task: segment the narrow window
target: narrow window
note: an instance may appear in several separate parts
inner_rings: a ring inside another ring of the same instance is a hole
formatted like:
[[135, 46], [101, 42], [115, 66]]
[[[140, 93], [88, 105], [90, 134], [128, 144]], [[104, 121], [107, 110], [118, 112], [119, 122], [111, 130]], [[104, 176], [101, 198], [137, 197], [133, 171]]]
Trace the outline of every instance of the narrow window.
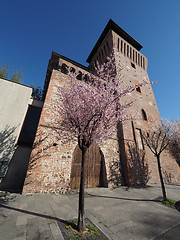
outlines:
[[107, 54], [106, 50], [106, 46], [104, 44], [104, 48], [105, 56]]
[[119, 37], [118, 39], [117, 48], [119, 52]]
[[75, 73], [75, 70], [72, 66], [70, 69], [70, 72]]
[[104, 54], [102, 48], [101, 50], [102, 60], [104, 58]]
[[107, 41], [107, 45], [108, 53], [110, 51], [109, 44]]
[[135, 69], [136, 69], [135, 64], [131, 62], [131, 66]]
[[96, 59], [98, 59], [96, 61], [98, 66], [100, 62], [99, 59], [99, 58], [98, 55]]
[[134, 62], [135, 53], [133, 48], [133, 60]]
[[130, 46], [130, 59], [132, 59], [132, 48]]
[[123, 41], [121, 39], [121, 53], [123, 53]]
[[102, 62], [101, 55], [99, 51], [99, 61], [100, 65]]
[[145, 70], [145, 58], [143, 56], [143, 67]]
[[127, 45], [127, 57], [129, 57], [129, 45]]
[[79, 73], [76, 78], [78, 80], [82, 80], [82, 72], [80, 70]]
[[140, 54], [138, 54], [138, 65], [140, 65]]
[[136, 65], [137, 63], [137, 51], [136, 53]]
[[89, 80], [89, 76], [86, 74], [85, 73], [83, 80], [86, 82], [90, 81]]
[[142, 110], [142, 116], [143, 120], [147, 121], [147, 116], [145, 111], [144, 110], [143, 108]]
[[94, 63], [94, 64], [97, 69], [97, 60], [95, 58]]
[[126, 43], [124, 43], [124, 55], [126, 55]]
[[141, 68], [142, 66], [142, 55], [141, 57]]

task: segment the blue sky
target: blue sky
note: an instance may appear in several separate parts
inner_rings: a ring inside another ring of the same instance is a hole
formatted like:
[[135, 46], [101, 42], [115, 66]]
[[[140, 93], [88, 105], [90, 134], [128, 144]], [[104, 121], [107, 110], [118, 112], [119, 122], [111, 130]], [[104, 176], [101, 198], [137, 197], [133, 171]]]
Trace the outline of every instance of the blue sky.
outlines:
[[0, 66], [6, 61], [8, 63], [10, 72], [17, 69], [23, 69], [24, 72], [23, 83], [27, 85], [35, 84], [34, 85], [43, 87], [48, 63], [52, 51], [59, 53], [80, 63], [87, 66], [86, 60], [93, 47], [110, 18], [140, 43], [144, 48], [140, 51], [148, 58], [148, 74], [151, 81], [159, 81], [153, 87], [155, 96], [159, 109], [161, 117], [171, 119], [176, 118], [180, 118], [180, 56], [180, 0], [123, 0], [83, 0], [68, 0], [64, 1], [58, 0], [33, 0], [29, 1], [15, 0], [1, 0], [0, 11], [1, 34], [0, 39]]

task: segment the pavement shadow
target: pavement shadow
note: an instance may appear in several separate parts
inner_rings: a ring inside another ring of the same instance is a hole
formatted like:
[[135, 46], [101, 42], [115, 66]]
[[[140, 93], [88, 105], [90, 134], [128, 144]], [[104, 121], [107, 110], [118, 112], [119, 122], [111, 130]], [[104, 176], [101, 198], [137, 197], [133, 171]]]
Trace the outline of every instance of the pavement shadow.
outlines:
[[176, 210], [180, 212], [180, 201], [177, 201], [175, 204], [175, 206]]
[[94, 194], [86, 193], [86, 197], [94, 197], [105, 198], [114, 199], [121, 200], [136, 201], [152, 202], [160, 202], [162, 201], [158, 198], [159, 199], [143, 199], [129, 198], [116, 197], [110, 196], [98, 195]]
[[44, 218], [53, 220], [58, 221], [67, 225], [70, 225], [70, 223], [72, 227], [76, 229], [78, 227], [74, 224], [73, 226], [73, 223], [69, 221], [65, 220], [55, 217], [51, 216], [38, 213], [29, 211], [27, 210], [17, 208], [5, 205], [1, 203], [0, 204], [0, 208], [3, 208], [19, 212], [26, 214], [27, 214], [35, 216]]

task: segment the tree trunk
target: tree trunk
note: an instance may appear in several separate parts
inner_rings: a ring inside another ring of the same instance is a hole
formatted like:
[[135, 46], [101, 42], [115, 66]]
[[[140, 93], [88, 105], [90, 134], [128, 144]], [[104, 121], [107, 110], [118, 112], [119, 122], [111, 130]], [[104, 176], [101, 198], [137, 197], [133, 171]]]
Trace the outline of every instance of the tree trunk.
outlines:
[[157, 157], [158, 168], [160, 179], [161, 185], [163, 196], [163, 200], [166, 200], [166, 194], [165, 187], [162, 174], [161, 167], [160, 159], [160, 155], [155, 156]]
[[79, 203], [78, 220], [78, 231], [82, 232], [82, 230], [83, 232], [85, 227], [84, 220], [84, 190], [85, 174], [85, 160], [86, 148], [82, 143], [81, 152], [82, 150], [82, 154], [81, 171], [81, 177], [80, 184], [79, 199]]

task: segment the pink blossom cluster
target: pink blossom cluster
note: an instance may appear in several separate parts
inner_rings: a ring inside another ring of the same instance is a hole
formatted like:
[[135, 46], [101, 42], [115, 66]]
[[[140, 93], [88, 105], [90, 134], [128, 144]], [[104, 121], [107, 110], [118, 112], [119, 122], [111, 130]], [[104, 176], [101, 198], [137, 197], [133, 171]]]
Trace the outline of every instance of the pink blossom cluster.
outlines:
[[[91, 144], [96, 143], [107, 138], [115, 132], [117, 121], [122, 121], [132, 118], [127, 113], [127, 108], [132, 107], [133, 102], [122, 102], [122, 98], [126, 96], [129, 93], [135, 90], [137, 86], [132, 86], [125, 89], [121, 89], [121, 74], [117, 75], [115, 64], [114, 52], [112, 52], [111, 56], [107, 58], [107, 61], [101, 65], [98, 64], [95, 68], [95, 73], [89, 73], [87, 82], [79, 81], [76, 78], [78, 72], [73, 73], [69, 71], [69, 75], [71, 79], [70, 83], [66, 85], [58, 91], [59, 107], [58, 111], [61, 119], [58, 123], [59, 126], [62, 131], [63, 137], [65, 136], [67, 141], [76, 138], [79, 144], [83, 140], [88, 148]], [[140, 86], [146, 84], [144, 81]]]

